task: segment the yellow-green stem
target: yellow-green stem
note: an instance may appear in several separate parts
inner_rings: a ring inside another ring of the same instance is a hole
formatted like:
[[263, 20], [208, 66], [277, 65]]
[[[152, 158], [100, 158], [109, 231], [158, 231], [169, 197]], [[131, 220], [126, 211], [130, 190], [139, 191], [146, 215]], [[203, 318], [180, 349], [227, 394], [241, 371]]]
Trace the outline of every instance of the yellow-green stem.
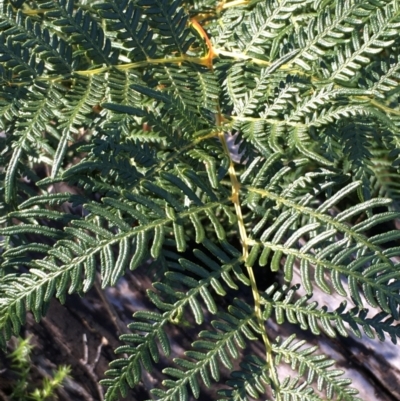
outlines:
[[[229, 167], [228, 171], [232, 188], [232, 195], [231, 199], [234, 206], [238, 222], [239, 233], [242, 245], [242, 257], [247, 269], [247, 271], [251, 285], [252, 293], [254, 301], [254, 307], [255, 313], [265, 347], [266, 353], [266, 361], [269, 368], [269, 373], [276, 395], [276, 400], [280, 401], [281, 399], [279, 388], [280, 388], [279, 381], [273, 359], [271, 343], [266, 332], [264, 321], [262, 317], [260, 296], [255, 279], [253, 268], [246, 263], [249, 253], [249, 242], [252, 241], [248, 239], [243, 217], [239, 196], [240, 192], [240, 184], [237, 177], [234, 165], [224, 134], [223, 129], [218, 129], [218, 136], [225, 153], [229, 158]], [[216, 117], [216, 121], [218, 128], [221, 127], [222, 117], [221, 113], [219, 112]]]

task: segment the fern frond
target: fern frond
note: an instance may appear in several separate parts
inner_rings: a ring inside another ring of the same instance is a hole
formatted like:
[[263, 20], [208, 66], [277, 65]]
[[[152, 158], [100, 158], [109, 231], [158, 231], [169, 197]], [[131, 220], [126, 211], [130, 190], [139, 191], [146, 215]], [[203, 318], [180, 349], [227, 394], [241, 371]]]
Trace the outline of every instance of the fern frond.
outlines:
[[[170, 351], [170, 345], [164, 333], [166, 324], [179, 324], [185, 310], [189, 307], [197, 324], [201, 324], [204, 320], [202, 309], [197, 298], [201, 298], [210, 313], [216, 313], [217, 308], [207, 287], [212, 287], [218, 294], [222, 295], [226, 293], [222, 286], [221, 281], [231, 288], [237, 288], [231, 277], [232, 273], [239, 274], [237, 270], [239, 265], [237, 259], [233, 260], [221, 250], [217, 253], [223, 257], [224, 265], [220, 265], [200, 251], [195, 251], [195, 256], [210, 268], [210, 271], [199, 265], [184, 259], [179, 259], [179, 265], [169, 264], [172, 268], [189, 271], [201, 277], [200, 282], [175, 271], [170, 271], [165, 274], [171, 285], [155, 282], [154, 287], [158, 290], [158, 294], [149, 290], [148, 295], [157, 308], [161, 310], [163, 314], [138, 312], [132, 317], [138, 321], [127, 325], [132, 330], [148, 333], [144, 335], [134, 334], [123, 335], [119, 338], [129, 344], [116, 349], [116, 353], [130, 353], [129, 359], [119, 359], [110, 364], [111, 370], [107, 371], [107, 375], [116, 377], [116, 379], [106, 379], [102, 382], [109, 387], [106, 400], [114, 400], [120, 390], [123, 394], [127, 385], [132, 387], [139, 382], [141, 373], [140, 363], [149, 371], [153, 368], [150, 356], [154, 362], [158, 362], [159, 356], [155, 340], [159, 340], [167, 357]], [[246, 320], [246, 327], [241, 329], [246, 336], [251, 336], [247, 326], [250, 322]], [[193, 373], [193, 376], [200, 372], [204, 374], [205, 367], [196, 368]], [[232, 313], [243, 318], [246, 314], [241, 313], [232, 307]], [[238, 300], [236, 308], [250, 308], [244, 305]], [[190, 291], [185, 294], [180, 286], [190, 287]], [[235, 337], [242, 343], [241, 334], [236, 333]], [[188, 385], [187, 381], [178, 384], [179, 388]], [[215, 354], [208, 363], [215, 363]], [[222, 348], [227, 344], [221, 343]], [[155, 323], [150, 325], [149, 320]], [[191, 386], [194, 379], [192, 377]], [[173, 390], [174, 395], [177, 391]]]
[[323, 399], [319, 395], [315, 394], [314, 388], [308, 386], [308, 384], [306, 381], [299, 385], [298, 386], [299, 378], [294, 378], [288, 377], [283, 380], [281, 387], [281, 392], [288, 400], [295, 401], [298, 399], [301, 401], [319, 401]]
[[92, 60], [92, 67], [104, 64], [109, 66], [117, 64], [118, 56], [118, 51], [112, 50], [110, 38], [105, 37], [104, 31], [102, 27], [89, 13], [79, 9], [75, 12], [73, 0], [61, 0], [54, 4], [53, 10], [47, 12], [47, 17], [53, 20], [53, 24], [59, 28], [65, 34], [69, 35], [69, 41], [73, 44], [79, 45], [81, 50], [85, 52], [88, 60]]
[[84, 124], [89, 124], [90, 120], [88, 117], [93, 111], [93, 107], [99, 104], [102, 100], [105, 94], [106, 89], [105, 82], [105, 76], [75, 77], [73, 84], [66, 96], [64, 107], [59, 111], [55, 111], [55, 114], [58, 119], [59, 123], [58, 129], [62, 131], [58, 146], [55, 154], [52, 168], [51, 177], [56, 177], [59, 171], [68, 147], [68, 142], [71, 138], [71, 133], [77, 134], [79, 128]]
[[[260, 398], [260, 395], [265, 393], [266, 387], [270, 385], [270, 380], [268, 376], [268, 367], [262, 360], [254, 355], [250, 355], [245, 357], [243, 362], [240, 363], [241, 370], [232, 372], [231, 377], [226, 384], [233, 388], [228, 390], [219, 390], [218, 394], [224, 397], [219, 399], [219, 401], [229, 400], [234, 401], [246, 401], [251, 397], [256, 399]], [[315, 393], [314, 389], [306, 381], [299, 385], [299, 377], [295, 378], [286, 377], [281, 383], [280, 392], [283, 396], [285, 400], [294, 401], [322, 401], [321, 397]]]
[[181, 5], [181, 1], [174, 0], [176, 1], [163, 2], [159, 0], [141, 0], [137, 3], [142, 9], [145, 15], [148, 17], [150, 26], [160, 35], [162, 45], [166, 46], [166, 52], [169, 53], [176, 51], [181, 55], [185, 55], [196, 38], [190, 36], [190, 30], [188, 27], [188, 17]]
[[8, 33], [12, 32], [19, 34], [14, 36], [15, 40], [22, 44], [23, 48], [31, 48], [40, 58], [45, 60], [45, 65], [48, 72], [54, 71], [58, 74], [67, 74], [72, 72], [79, 64], [79, 57], [73, 57], [73, 53], [72, 46], [62, 38], [56, 35], [51, 33], [49, 29], [45, 27], [41, 27], [38, 22], [29, 17], [25, 17], [24, 13], [19, 9], [16, 13], [10, 4], [2, 3], [0, 11], [0, 15], [2, 22], [2, 30]]
[[[92, 287], [99, 272], [102, 287], [113, 286], [128, 271], [142, 267], [154, 288], [146, 294], [155, 308], [134, 313], [130, 334], [121, 335], [120, 358], [111, 363], [105, 381], [108, 401], [124, 396], [141, 381], [142, 373], [165, 361], [166, 380], [151, 393], [160, 400], [185, 401], [221, 379], [223, 369], [237, 369], [219, 395], [225, 400], [245, 400], [269, 395], [277, 401], [336, 399], [357, 401], [356, 393], [330, 359], [292, 338], [272, 344], [267, 321], [271, 317], [280, 325], [286, 321], [314, 334], [368, 336], [397, 341], [400, 298], [398, 207], [398, 167], [400, 163], [399, 50], [400, 9], [397, 0], [269, 0], [265, 1], [231, 0], [217, 4], [210, 0], [102, 0], [82, 3], [71, 0], [4, 0], [0, 5], [0, 253], [0, 347], [23, 327], [28, 310], [40, 321], [54, 296], [64, 303], [69, 293], [85, 294]], [[200, 326], [191, 348], [171, 362], [170, 326]], [[351, 301], [333, 310], [311, 300], [316, 287], [328, 295], [334, 292]], [[281, 378], [279, 365], [286, 360], [298, 373], [291, 378]], [[250, 340], [262, 342], [262, 352], [256, 356], [248, 348]], [[301, 280], [301, 294], [289, 284], [298, 273]], [[264, 278], [269, 271], [280, 284], [270, 287]]]
[[284, 31], [286, 35], [292, 30], [290, 22], [290, 18], [295, 12], [299, 12], [307, 3], [295, 0], [290, 0], [281, 2], [258, 3], [254, 9], [246, 16], [247, 21], [241, 25], [240, 34], [235, 34], [234, 39], [236, 40], [241, 51], [245, 54], [253, 55], [262, 59], [266, 57], [267, 50], [270, 50], [272, 58], [276, 53], [276, 48], [268, 49], [271, 45], [271, 41]]
[[334, 311], [328, 311], [327, 305], [319, 309], [316, 301], [308, 303], [309, 296], [304, 296], [296, 299], [295, 295], [300, 285], [291, 288], [283, 287], [277, 290], [277, 286], [273, 285], [267, 289], [263, 295], [265, 306], [263, 317], [266, 321], [273, 313], [278, 324], [283, 324], [286, 318], [290, 323], [298, 325], [304, 330], [310, 329], [313, 334], [318, 335], [321, 333], [321, 328], [329, 337], [336, 337], [336, 332], [343, 336], [347, 337], [349, 330], [355, 335], [360, 338], [362, 337], [360, 326], [369, 338], [375, 338], [375, 333], [382, 342], [385, 338], [385, 334], [390, 336], [393, 343], [397, 344], [397, 337], [400, 337], [398, 331], [398, 325], [393, 325], [394, 319], [384, 312], [382, 312], [371, 318], [366, 318], [368, 311], [367, 309], [360, 309], [356, 307], [346, 311], [346, 300]]
[[[5, 290], [2, 294], [8, 308], [1, 311], [5, 320], [2, 326], [11, 318], [13, 305], [25, 304], [28, 310], [32, 309], [39, 320], [41, 313], [41, 303], [48, 300], [52, 294], [64, 301], [67, 292], [85, 292], [94, 284], [96, 257], [100, 257], [103, 287], [116, 282], [128, 266], [132, 270], [138, 266], [149, 251], [150, 234], [154, 233], [154, 240], [160, 241], [152, 244], [152, 253], [157, 255], [165, 239], [162, 233], [167, 226], [172, 226], [177, 250], [182, 251], [187, 247], [183, 225], [184, 221], [193, 222], [195, 230], [199, 230], [198, 218], [204, 213], [214, 226], [218, 234], [224, 237], [223, 228], [215, 218], [212, 210], [220, 206], [219, 202], [203, 205], [194, 193], [181, 180], [180, 187], [185, 188], [186, 196], [192, 196], [198, 206], [192, 206], [186, 210], [170, 195], [164, 189], [149, 182], [144, 182], [143, 187], [170, 202], [171, 206], [166, 205], [164, 210], [157, 206], [153, 220], [150, 215], [139, 212], [130, 201], [123, 202], [112, 199], [104, 198], [103, 203], [106, 207], [101, 207], [95, 203], [90, 203], [83, 206], [91, 213], [85, 220], [73, 220], [70, 226], [65, 229], [66, 236], [48, 252], [49, 256], [41, 260], [17, 261], [30, 267], [34, 272], [14, 278], [25, 291], [17, 292]], [[53, 237], [61, 235], [57, 230], [44, 226], [24, 224], [24, 225], [0, 229], [1, 235], [21, 235], [25, 233]], [[29, 210], [14, 213], [11, 217], [25, 218], [30, 217], [63, 218], [68, 218], [63, 214], [41, 210]], [[30, 301], [32, 295], [40, 299], [40, 307]], [[118, 245], [118, 256], [115, 260], [113, 246]], [[138, 221], [140, 226], [132, 228], [128, 221], [132, 224]], [[42, 298], [47, 289], [49, 297]], [[121, 218], [121, 213], [126, 214], [125, 220]], [[199, 312], [196, 302], [193, 307]], [[30, 252], [33, 248], [22, 248]], [[38, 252], [44, 251], [39, 245]], [[205, 242], [204, 236], [198, 238]], [[174, 183], [179, 179], [173, 178]], [[134, 251], [130, 252], [133, 244]], [[77, 239], [77, 243], [70, 239]], [[106, 222], [103, 227], [102, 220]], [[80, 280], [83, 274], [84, 280]]]
[[307, 26], [303, 29], [299, 29], [298, 36], [299, 45], [301, 49], [299, 53], [293, 61], [293, 63], [298, 65], [308, 71], [312, 69], [308, 61], [316, 61], [319, 57], [324, 56], [329, 54], [331, 49], [336, 46], [346, 42], [345, 38], [356, 31], [356, 27], [363, 22], [373, 17], [372, 13], [374, 9], [366, 6], [364, 2], [356, 1], [346, 1], [341, 3], [337, 3], [333, 12], [333, 7], [328, 7], [321, 9], [316, 17], [309, 20]]
[[203, 331], [199, 333], [199, 340], [192, 344], [193, 349], [185, 352], [187, 359], [179, 358], [175, 358], [174, 361], [181, 369], [173, 368], [164, 368], [163, 373], [167, 374], [174, 379], [163, 380], [163, 384], [168, 390], [153, 389], [152, 394], [156, 395], [159, 399], [164, 401], [189, 400], [188, 387], [196, 399], [199, 395], [200, 391], [199, 382], [200, 377], [204, 383], [208, 387], [212, 386], [208, 373], [209, 370], [213, 379], [218, 382], [220, 378], [218, 364], [221, 363], [228, 369], [232, 369], [231, 358], [238, 358], [239, 354], [236, 349], [238, 347], [244, 348], [245, 344], [243, 336], [250, 340], [256, 339], [254, 332], [257, 333], [258, 329], [256, 323], [252, 320], [251, 307], [236, 299], [231, 306], [228, 307], [229, 313], [220, 313], [217, 315], [221, 320], [210, 323], [218, 330], [212, 331]]
[[[397, 268], [388, 255], [397, 255], [397, 247], [384, 250], [379, 245], [393, 240], [400, 234], [396, 231], [390, 232], [367, 239], [362, 232], [382, 221], [393, 219], [397, 214], [387, 213], [378, 214], [351, 228], [344, 222], [376, 206], [391, 203], [384, 199], [367, 201], [340, 213], [336, 217], [331, 217], [325, 214], [329, 209], [345, 196], [358, 187], [359, 183], [352, 183], [324, 202], [316, 209], [309, 208], [308, 204], [312, 201], [312, 197], [307, 195], [297, 204], [267, 190], [259, 190], [255, 188], [249, 188], [250, 192], [256, 193], [275, 203], [278, 208], [283, 207], [279, 218], [264, 231], [260, 238], [259, 243], [263, 249], [259, 261], [261, 265], [265, 265], [272, 252], [271, 267], [273, 271], [279, 270], [281, 261], [284, 257], [284, 269], [286, 281], [291, 281], [293, 269], [296, 259], [300, 264], [302, 282], [308, 293], [312, 292], [312, 288], [310, 272], [311, 265], [315, 266], [314, 277], [318, 286], [329, 294], [331, 290], [324, 277], [329, 270], [335, 291], [344, 296], [346, 292], [342, 285], [340, 277], [345, 275], [349, 280], [349, 291], [358, 306], [363, 307], [363, 302], [360, 297], [357, 287], [358, 283], [362, 284], [367, 301], [373, 307], [380, 306], [386, 313], [395, 313], [396, 307], [389, 307], [389, 304], [397, 306], [400, 299], [396, 289], [391, 292], [387, 286], [387, 281], [397, 277]], [[310, 223], [297, 229], [298, 214], [300, 210], [303, 217], [308, 215]], [[297, 250], [291, 247], [307, 234], [310, 240]], [[339, 234], [339, 242], [334, 238]], [[352, 255], [357, 255], [353, 260]]]
[[[368, 74], [365, 78], [364, 77], [365, 81], [364, 85], [368, 85], [368, 87], [375, 96], [379, 98], [384, 99], [386, 94], [399, 86], [397, 81], [400, 77], [399, 71], [400, 67], [399, 55], [395, 55], [391, 54], [387, 59], [383, 59], [378, 62], [371, 63], [372, 65], [367, 67]], [[382, 74], [377, 74], [376, 70], [381, 70]]]
[[[107, 1], [102, 3], [94, 4], [94, 7], [102, 18], [107, 22], [107, 33], [112, 34], [120, 44], [117, 48], [124, 52], [129, 59], [137, 61], [154, 58], [157, 51], [157, 46], [152, 40], [154, 33], [150, 27], [148, 22], [142, 18], [143, 12], [137, 7], [135, 7], [133, 2], [125, 0], [121, 2]], [[116, 43], [113, 44], [116, 48]]]
[[28, 93], [24, 99], [19, 99], [20, 105], [18, 112], [20, 118], [16, 124], [16, 131], [14, 135], [18, 138], [15, 143], [12, 157], [8, 166], [5, 181], [5, 199], [7, 203], [13, 202], [15, 197], [15, 181], [18, 168], [24, 157], [25, 152], [35, 152], [35, 148], [40, 149], [41, 153], [45, 150], [52, 154], [53, 151], [43, 139], [43, 132], [49, 127], [49, 118], [54, 117], [54, 110], [61, 106], [61, 95], [56, 85], [40, 83], [42, 84], [37, 83], [32, 91]]
[[278, 345], [273, 345], [274, 353], [276, 353], [276, 361], [278, 362], [282, 359], [291, 364], [292, 369], [297, 370], [300, 375], [307, 375], [306, 381], [310, 385], [317, 377], [317, 389], [321, 391], [325, 390], [326, 396], [330, 400], [335, 394], [340, 398], [347, 401], [362, 401], [355, 395], [359, 392], [350, 386], [351, 380], [339, 377], [343, 375], [344, 371], [337, 369], [328, 369], [334, 364], [334, 360], [329, 359], [323, 355], [313, 355], [317, 347], [302, 348], [306, 341], [295, 341], [295, 335], [293, 335]]
[[217, 391], [219, 395], [224, 396], [218, 401], [227, 400], [237, 401], [242, 400], [246, 400], [250, 397], [257, 399], [264, 393], [267, 386], [270, 386], [270, 379], [268, 375], [268, 366], [261, 359], [254, 355], [247, 355], [240, 364], [241, 370], [232, 372], [231, 378], [225, 383], [233, 389], [226, 389]]
[[345, 44], [344, 51], [338, 51], [336, 59], [332, 65], [333, 72], [329, 79], [347, 81], [352, 79], [356, 72], [361, 66], [370, 62], [371, 57], [376, 54], [381, 52], [384, 48], [388, 47], [394, 43], [394, 39], [388, 39], [393, 37], [397, 33], [391, 28], [396, 26], [396, 23], [399, 17], [399, 10], [389, 5], [382, 10], [378, 8], [370, 18], [370, 23], [364, 26], [362, 39], [357, 31], [353, 30], [351, 37], [351, 42]]

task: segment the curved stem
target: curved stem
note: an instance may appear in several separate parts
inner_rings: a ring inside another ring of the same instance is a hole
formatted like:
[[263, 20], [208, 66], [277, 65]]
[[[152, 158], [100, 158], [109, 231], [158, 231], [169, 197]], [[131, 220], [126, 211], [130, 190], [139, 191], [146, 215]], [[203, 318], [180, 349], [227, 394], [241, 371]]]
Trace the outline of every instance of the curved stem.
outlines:
[[[240, 191], [240, 184], [238, 180], [234, 166], [226, 140], [223, 131], [219, 129], [218, 136], [225, 152], [229, 158], [230, 165], [228, 170], [232, 188], [232, 193], [231, 200], [234, 205], [237, 218], [240, 237], [242, 245], [243, 260], [246, 266], [251, 285], [255, 313], [265, 347], [266, 353], [266, 361], [268, 365], [271, 379], [274, 388], [277, 401], [281, 400], [279, 380], [273, 359], [271, 343], [267, 334], [261, 311], [261, 301], [254, 274], [253, 268], [246, 263], [249, 253], [249, 243], [252, 241], [248, 239], [244, 223], [243, 215], [240, 203], [239, 195]], [[217, 115], [217, 126], [221, 126], [222, 117], [220, 111]]]
[[[280, 386], [275, 365], [273, 360], [271, 343], [266, 332], [264, 321], [262, 317], [260, 295], [257, 286], [253, 270], [251, 266], [247, 265], [247, 261], [249, 254], [249, 241], [244, 223], [243, 215], [239, 198], [240, 190], [240, 183], [237, 177], [233, 161], [222, 129], [223, 118], [219, 105], [216, 117], [217, 134], [225, 153], [229, 159], [229, 167], [228, 171], [232, 189], [232, 193], [231, 200], [234, 205], [235, 211], [237, 217], [239, 233], [242, 245], [243, 260], [246, 266], [251, 285], [252, 293], [254, 301], [254, 308], [261, 334], [266, 350], [266, 361], [269, 368], [271, 380], [275, 391], [276, 400], [281, 401]], [[193, 27], [204, 40], [208, 48], [208, 67], [213, 71], [213, 58], [216, 53], [207, 34], [197, 21], [192, 20]]]

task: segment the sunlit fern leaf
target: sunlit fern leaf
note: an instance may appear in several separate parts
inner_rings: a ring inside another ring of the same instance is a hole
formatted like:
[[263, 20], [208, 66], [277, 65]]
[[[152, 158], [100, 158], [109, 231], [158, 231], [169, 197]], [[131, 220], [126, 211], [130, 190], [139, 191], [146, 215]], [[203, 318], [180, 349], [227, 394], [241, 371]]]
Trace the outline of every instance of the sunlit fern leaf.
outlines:
[[317, 390], [325, 392], [327, 398], [330, 399], [335, 395], [344, 400], [349, 401], [362, 401], [357, 397], [358, 391], [348, 385], [352, 384], [350, 379], [346, 379], [339, 377], [344, 374], [344, 371], [337, 369], [328, 369], [334, 365], [334, 361], [323, 355], [312, 355], [316, 352], [316, 347], [303, 348], [305, 341], [295, 341], [295, 335], [292, 335], [280, 344], [274, 344], [273, 349], [276, 356], [276, 361], [284, 360], [285, 362], [290, 364], [292, 369], [297, 371], [300, 375], [305, 377], [308, 384], [313, 383], [315, 379], [317, 382]]
[[[43, 147], [40, 151], [47, 150], [51, 153], [53, 151], [42, 138], [42, 134], [46, 129], [49, 122], [49, 116], [54, 117], [53, 110], [61, 107], [61, 95], [56, 86], [49, 84], [42, 83], [36, 84], [35, 89], [27, 93], [23, 98], [19, 99], [19, 107], [17, 112], [20, 117], [16, 124], [16, 131], [15, 135], [19, 138], [15, 141], [16, 145], [13, 151], [13, 155], [8, 166], [5, 181], [5, 196], [6, 202], [10, 202], [14, 200], [15, 196], [14, 190], [17, 171], [19, 164], [24, 158], [26, 152], [35, 152], [35, 148], [37, 149], [39, 144]], [[24, 116], [29, 116], [29, 118], [24, 118]]]
[[295, 0], [288, 0], [290, 1], [259, 3], [253, 12], [246, 15], [246, 23], [241, 25], [240, 35], [233, 36], [238, 42], [238, 46], [245, 55], [250, 55], [260, 59], [265, 58], [266, 51], [271, 45], [273, 39], [290, 24], [290, 17], [292, 13], [300, 10], [305, 3]]
[[301, 384], [298, 383], [300, 382], [299, 378], [286, 377], [282, 382], [280, 389], [281, 393], [290, 401], [297, 401], [298, 399], [301, 401], [322, 401], [323, 399], [320, 395], [316, 394], [315, 390], [310, 386], [308, 385], [307, 380]]
[[[219, 206], [219, 203], [205, 205], [201, 203], [184, 210], [174, 197], [170, 195], [161, 187], [145, 181], [143, 187], [161, 197], [172, 205], [166, 205], [162, 216], [155, 214], [152, 219], [138, 211], [132, 203], [103, 198], [103, 208], [94, 202], [83, 205], [90, 214], [85, 220], [78, 219], [65, 229], [66, 237], [56, 244], [53, 250], [48, 251], [49, 256], [41, 260], [27, 261], [22, 260], [18, 262], [36, 269], [34, 274], [26, 274], [20, 278], [22, 286], [27, 285], [26, 293], [8, 293], [3, 295], [9, 299], [10, 305], [26, 302], [27, 308], [39, 314], [39, 309], [26, 297], [29, 292], [28, 287], [32, 285], [32, 293], [41, 300], [43, 295], [41, 287], [57, 289], [56, 296], [63, 300], [67, 291], [71, 293], [76, 291], [81, 292], [83, 288], [87, 291], [93, 283], [95, 273], [93, 257], [100, 257], [103, 286], [115, 283], [128, 266], [132, 270], [137, 267], [149, 251], [149, 235], [158, 227], [173, 226], [178, 249], [186, 247], [186, 237], [181, 227], [186, 217], [190, 222], [189, 216], [202, 214], [216, 225], [216, 230], [221, 230], [211, 210]], [[61, 234], [57, 230], [41, 226], [25, 224], [24, 225], [0, 229], [3, 235], [13, 235], [16, 231], [20, 236], [24, 233], [54, 237]], [[67, 219], [66, 215], [41, 209], [28, 210], [14, 213], [11, 217], [22, 219], [28, 218]], [[198, 301], [191, 299], [191, 305], [198, 321], [202, 321]], [[202, 290], [201, 296], [208, 302], [210, 308], [215, 309], [207, 290]], [[185, 190], [186, 195], [195, 196], [182, 180], [179, 185]], [[33, 245], [29, 248], [20, 248], [21, 252], [35, 251], [36, 247]], [[78, 279], [83, 273], [85, 279], [84, 288]], [[117, 245], [119, 249], [116, 257], [111, 247]], [[156, 235], [154, 239], [164, 242], [164, 236]], [[181, 283], [193, 285], [192, 281], [188, 283], [183, 275]], [[233, 273], [242, 278], [237, 266]], [[138, 220], [139, 226], [132, 228], [129, 221], [133, 224]], [[44, 249], [37, 243], [37, 251], [40, 252]], [[168, 177], [175, 183], [177, 178]], [[78, 243], [72, 241], [67, 237], [74, 238]], [[161, 247], [162, 243], [156, 244], [151, 245]], [[59, 197], [59, 201], [65, 199]], [[177, 282], [181, 281], [177, 276]]]
[[140, 0], [137, 4], [142, 8], [144, 13], [148, 16], [150, 26], [154, 27], [155, 31], [160, 35], [161, 42], [169, 53], [176, 51], [181, 55], [186, 54], [190, 46], [196, 38], [189, 36], [190, 31], [187, 25], [188, 17], [181, 5], [180, 1], [163, 2], [159, 0]]
[[71, 132], [75, 134], [79, 132], [77, 127], [81, 127], [83, 123], [89, 124], [90, 120], [87, 116], [93, 113], [93, 108], [100, 103], [105, 94], [106, 89], [104, 76], [87, 78], [76, 76], [73, 85], [67, 93], [64, 107], [59, 111], [55, 110], [55, 116], [58, 117], [59, 123], [58, 129], [61, 130], [61, 135], [54, 159], [51, 176], [55, 177], [58, 173], [64, 160], [67, 151], [68, 143], [71, 139]]
[[110, 65], [115, 64], [118, 58], [118, 51], [112, 51], [111, 42], [109, 38], [105, 37], [104, 31], [100, 24], [87, 12], [80, 9], [75, 13], [73, 0], [61, 0], [54, 5], [53, 11], [48, 11], [47, 16], [55, 20], [55, 25], [60, 27], [63, 33], [69, 35], [70, 42], [74, 44], [79, 44], [89, 58], [93, 61], [93, 65], [105, 64]]
[[266, 321], [273, 313], [278, 324], [283, 324], [286, 320], [292, 324], [298, 325], [305, 330], [310, 330], [316, 335], [321, 334], [321, 329], [329, 336], [336, 337], [336, 333], [347, 338], [349, 331], [361, 339], [361, 329], [371, 338], [375, 338], [376, 334], [380, 340], [384, 340], [386, 336], [390, 337], [393, 343], [397, 343], [397, 337], [400, 337], [398, 330], [399, 325], [393, 325], [394, 319], [384, 312], [378, 313], [374, 317], [366, 319], [368, 309], [353, 308], [349, 309], [345, 300], [336, 310], [329, 311], [327, 306], [318, 307], [317, 301], [309, 302], [309, 296], [296, 297], [296, 292], [300, 285], [290, 288], [285, 287], [278, 289], [276, 284], [267, 289], [263, 295], [265, 307], [263, 317]]
[[[391, 29], [396, 20], [398, 11], [394, 5], [388, 5], [383, 9], [377, 8], [370, 17], [370, 24], [364, 26], [362, 41], [359, 33], [355, 30], [352, 31], [351, 43], [344, 43], [343, 50], [338, 52], [336, 59], [332, 65], [333, 69], [330, 79], [336, 79], [344, 81], [350, 80], [356, 75], [356, 71], [360, 69], [364, 64], [368, 64], [373, 55], [381, 52], [382, 49], [389, 46], [394, 43], [393, 37], [396, 33]], [[386, 19], [387, 23], [381, 24], [382, 19]]]
[[93, 5], [100, 15], [107, 23], [107, 31], [116, 36], [116, 42], [121, 45], [117, 48], [122, 50], [131, 60], [140, 61], [148, 58], [152, 58], [156, 55], [157, 48], [156, 44], [152, 40], [154, 33], [149, 27], [148, 22], [141, 17], [143, 13], [139, 8], [135, 7], [133, 2], [127, 0], [119, 2], [109, 1]]
[[[386, 286], [387, 280], [398, 279], [396, 264], [387, 255], [396, 255], [399, 248], [384, 250], [379, 246], [400, 236], [397, 231], [389, 232], [368, 239], [362, 232], [382, 222], [396, 218], [397, 214], [389, 212], [377, 214], [352, 228], [344, 223], [350, 219], [373, 208], [391, 203], [384, 199], [373, 199], [352, 207], [331, 218], [327, 212], [341, 199], [358, 187], [360, 183], [352, 183], [335, 194], [317, 208], [309, 207], [314, 197], [307, 195], [297, 202], [290, 201], [264, 189], [249, 188], [249, 192], [256, 193], [273, 202], [281, 211], [281, 215], [261, 235], [259, 243], [263, 249], [260, 256], [260, 263], [265, 264], [268, 256], [272, 255], [271, 268], [276, 271], [280, 269], [282, 261], [286, 281], [291, 281], [294, 265], [297, 259], [300, 264], [302, 280], [307, 292], [311, 293], [310, 269], [313, 265], [315, 283], [324, 291], [330, 293], [331, 289], [326, 280], [326, 274], [330, 272], [331, 283], [338, 294], [346, 295], [340, 277], [349, 277], [349, 291], [357, 305], [362, 307], [363, 302], [358, 295], [357, 283], [362, 284], [367, 301], [373, 307], [380, 306], [386, 313], [394, 313], [395, 307], [389, 305], [398, 305], [400, 299], [396, 291], [392, 291]], [[308, 216], [310, 225], [298, 225], [300, 209], [302, 217]], [[297, 245], [301, 238], [307, 238], [302, 246]]]

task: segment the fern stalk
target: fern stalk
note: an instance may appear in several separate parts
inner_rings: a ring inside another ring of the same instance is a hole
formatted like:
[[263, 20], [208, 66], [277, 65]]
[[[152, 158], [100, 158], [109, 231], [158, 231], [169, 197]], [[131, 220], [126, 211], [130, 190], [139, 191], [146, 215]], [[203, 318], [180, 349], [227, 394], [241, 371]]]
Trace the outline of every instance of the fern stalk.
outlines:
[[[244, 222], [239, 195], [240, 193], [240, 185], [231, 155], [223, 130], [221, 128], [218, 132], [218, 136], [226, 155], [229, 159], [229, 166], [228, 171], [231, 183], [232, 191], [231, 200], [234, 206], [236, 214], [239, 234], [242, 245], [242, 259], [245, 264], [250, 281], [254, 305], [254, 310], [261, 333], [265, 348], [267, 362], [271, 376], [271, 380], [274, 387], [277, 401], [281, 400], [280, 386], [273, 358], [272, 347], [266, 331], [264, 319], [262, 318], [261, 303], [261, 299], [252, 266], [248, 265], [247, 261], [249, 254], [248, 245], [249, 247], [249, 238], [248, 238]], [[217, 127], [222, 127], [222, 116], [220, 111], [216, 116]]]

